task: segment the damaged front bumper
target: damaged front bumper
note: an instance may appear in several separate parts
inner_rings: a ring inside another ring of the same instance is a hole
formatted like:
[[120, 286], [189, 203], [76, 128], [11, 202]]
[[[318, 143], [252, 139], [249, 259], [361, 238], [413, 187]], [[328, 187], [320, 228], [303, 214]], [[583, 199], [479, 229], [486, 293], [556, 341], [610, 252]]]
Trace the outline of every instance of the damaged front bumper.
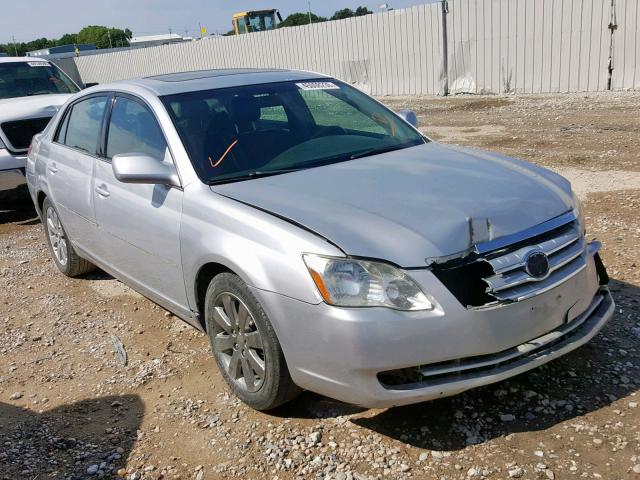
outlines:
[[581, 267], [551, 288], [542, 289], [535, 295], [515, 302], [499, 302], [478, 308], [464, 306], [448, 288], [429, 270], [411, 270], [410, 275], [439, 303], [433, 311], [404, 312], [381, 308], [339, 308], [324, 304], [312, 305], [273, 293], [253, 289], [270, 317], [279, 320], [274, 325], [293, 379], [299, 386], [343, 401], [368, 407], [388, 407], [414, 403], [456, 394], [475, 387], [499, 381], [534, 368], [565, 354], [589, 341], [613, 315], [614, 303], [607, 287], [600, 284], [604, 277], [596, 261], [598, 243], [586, 245], [579, 259]]

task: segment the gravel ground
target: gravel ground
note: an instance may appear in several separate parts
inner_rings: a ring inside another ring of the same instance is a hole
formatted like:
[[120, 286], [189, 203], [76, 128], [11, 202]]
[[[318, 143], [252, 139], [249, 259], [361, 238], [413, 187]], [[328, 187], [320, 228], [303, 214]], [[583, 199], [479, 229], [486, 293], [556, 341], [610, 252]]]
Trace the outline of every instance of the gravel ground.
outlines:
[[[97, 272], [80, 279], [68, 279], [57, 273], [46, 249], [42, 231], [27, 198], [3, 195], [0, 203], [0, 479], [92, 478], [117, 476], [132, 479], [358, 479], [556, 479], [573, 478], [640, 479], [640, 279], [637, 250], [640, 240], [640, 94], [615, 94], [520, 97], [384, 98], [391, 106], [417, 109], [425, 132], [444, 141], [502, 151], [553, 168], [570, 177], [583, 199], [590, 236], [601, 239], [617, 305], [616, 315], [600, 335], [588, 345], [544, 367], [512, 379], [446, 399], [390, 410], [365, 410], [309, 393], [268, 415], [250, 410], [229, 394], [211, 358], [206, 337], [104, 273]], [[113, 343], [122, 342], [129, 358], [125, 366], [120, 361]]]

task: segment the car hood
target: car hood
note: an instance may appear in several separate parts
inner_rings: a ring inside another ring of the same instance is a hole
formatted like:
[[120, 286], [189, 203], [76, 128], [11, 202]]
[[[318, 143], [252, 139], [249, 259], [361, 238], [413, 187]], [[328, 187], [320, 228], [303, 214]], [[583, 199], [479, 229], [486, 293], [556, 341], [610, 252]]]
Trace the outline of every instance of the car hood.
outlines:
[[420, 267], [435, 259], [462, 253], [479, 243], [522, 231], [571, 210], [573, 202], [569, 182], [560, 176], [542, 168], [497, 154], [429, 142], [424, 145], [341, 163], [263, 178], [212, 186], [213, 191], [297, 223], [328, 239], [349, 255], [383, 259], [404, 267]]
[[20, 97], [5, 99], [0, 99], [0, 123], [8, 121], [32, 118], [48, 117], [52, 117], [58, 110], [72, 95], [70, 94], [53, 94], [49, 95], [39, 95], [24, 97]]

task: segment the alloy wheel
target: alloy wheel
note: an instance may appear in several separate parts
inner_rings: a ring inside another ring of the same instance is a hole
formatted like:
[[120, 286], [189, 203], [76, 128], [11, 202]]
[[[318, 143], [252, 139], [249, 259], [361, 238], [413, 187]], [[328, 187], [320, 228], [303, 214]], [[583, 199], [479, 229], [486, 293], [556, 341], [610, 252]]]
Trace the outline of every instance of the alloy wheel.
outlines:
[[68, 255], [67, 240], [62, 226], [56, 211], [52, 208], [47, 208], [46, 218], [47, 232], [53, 252], [57, 261], [63, 266], [66, 266], [68, 259]]
[[249, 392], [257, 392], [264, 383], [265, 375], [265, 354], [261, 335], [248, 308], [242, 300], [231, 293], [221, 293], [216, 299], [213, 312], [214, 326], [213, 349], [214, 353], [219, 359], [228, 376], [242, 388]]

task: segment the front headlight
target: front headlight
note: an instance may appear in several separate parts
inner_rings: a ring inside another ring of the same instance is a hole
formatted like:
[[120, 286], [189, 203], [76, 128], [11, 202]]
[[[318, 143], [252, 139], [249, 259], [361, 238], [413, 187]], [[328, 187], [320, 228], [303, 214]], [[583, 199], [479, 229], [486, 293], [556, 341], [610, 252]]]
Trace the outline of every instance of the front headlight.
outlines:
[[408, 311], [423, 310], [432, 310], [434, 306], [413, 279], [397, 268], [387, 264], [379, 262], [305, 254], [303, 259], [317, 287], [325, 301], [330, 305], [345, 307], [374, 307], [379, 306]]

